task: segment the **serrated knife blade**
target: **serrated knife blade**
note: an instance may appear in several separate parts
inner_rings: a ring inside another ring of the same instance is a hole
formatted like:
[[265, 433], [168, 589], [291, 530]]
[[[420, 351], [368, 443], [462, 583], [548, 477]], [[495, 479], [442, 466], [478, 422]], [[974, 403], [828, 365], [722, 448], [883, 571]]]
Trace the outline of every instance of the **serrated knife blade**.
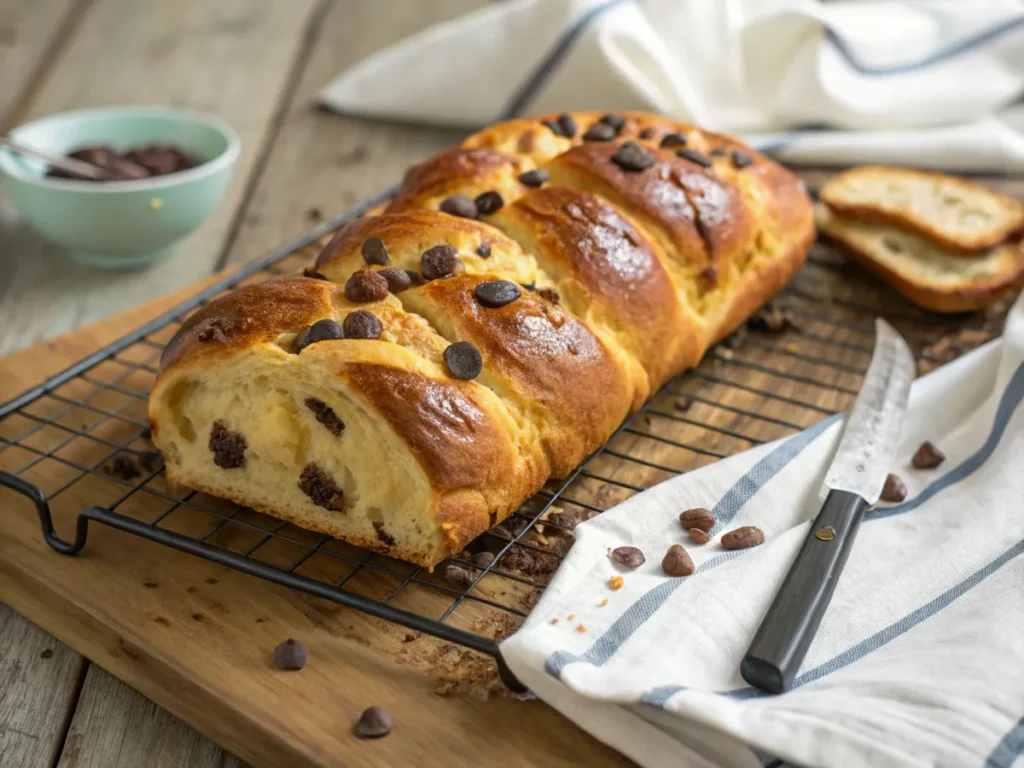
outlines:
[[876, 341], [874, 351], [859, 394], [846, 420], [843, 433], [826, 476], [825, 485], [828, 489], [848, 491], [864, 498], [871, 506], [878, 501], [887, 475], [894, 464], [911, 385], [915, 374], [914, 356], [903, 337], [885, 320], [878, 318], [876, 322]]

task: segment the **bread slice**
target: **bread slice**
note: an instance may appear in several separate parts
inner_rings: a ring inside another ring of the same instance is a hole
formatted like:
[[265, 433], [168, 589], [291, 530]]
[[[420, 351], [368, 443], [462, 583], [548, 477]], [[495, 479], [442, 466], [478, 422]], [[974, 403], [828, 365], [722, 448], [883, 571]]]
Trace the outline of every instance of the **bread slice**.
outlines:
[[887, 222], [907, 228], [933, 240], [952, 254], [968, 254], [994, 247], [1024, 226], [1024, 206], [1017, 200], [970, 181], [935, 172], [878, 166], [862, 166], [837, 175], [821, 188], [820, 197], [832, 210], [845, 215], [853, 215], [878, 222]]
[[816, 221], [819, 231], [840, 244], [865, 267], [879, 276], [916, 304], [930, 310], [946, 313], [971, 311], [986, 305], [1003, 293], [1024, 284], [1024, 247], [1018, 242], [999, 245], [973, 258], [965, 258], [938, 245], [911, 231], [887, 224], [867, 221], [840, 214], [819, 203], [816, 207]]

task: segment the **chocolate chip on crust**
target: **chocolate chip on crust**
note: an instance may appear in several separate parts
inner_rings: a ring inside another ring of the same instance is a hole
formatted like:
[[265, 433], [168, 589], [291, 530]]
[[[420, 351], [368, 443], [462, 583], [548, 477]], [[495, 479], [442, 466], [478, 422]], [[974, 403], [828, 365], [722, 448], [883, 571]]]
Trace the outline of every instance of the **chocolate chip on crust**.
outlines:
[[298, 482], [299, 488], [318, 506], [334, 511], [342, 512], [345, 508], [343, 491], [336, 484], [331, 477], [326, 474], [316, 463], [310, 463], [305, 466]]
[[387, 268], [378, 271], [378, 274], [385, 278], [388, 284], [388, 288], [390, 292], [396, 294], [401, 292], [410, 288], [413, 282], [408, 270], [397, 268]]
[[490, 215], [496, 212], [502, 208], [504, 204], [504, 200], [501, 194], [496, 191], [488, 191], [477, 196], [474, 201], [477, 210], [480, 215]]
[[737, 150], [732, 151], [732, 158], [733, 164], [736, 169], [742, 169], [752, 165], [754, 161], [752, 156], [747, 153]]
[[343, 329], [345, 338], [351, 339], [372, 340], [379, 339], [384, 331], [380, 320], [373, 313], [363, 310], [357, 310], [346, 316], [343, 322]]
[[510, 303], [520, 297], [521, 291], [516, 283], [505, 280], [499, 280], [482, 283], [477, 285], [474, 292], [477, 299], [482, 306], [489, 308], [498, 308]]
[[613, 140], [617, 135], [617, 132], [613, 126], [600, 121], [592, 124], [582, 136], [583, 141], [597, 141], [601, 142]]
[[443, 354], [446, 366], [453, 377], [465, 380], [475, 379], [482, 372], [482, 357], [474, 345], [469, 342], [461, 341], [450, 345], [446, 348]]
[[372, 525], [379, 541], [388, 546], [392, 546], [396, 543], [393, 537], [388, 534], [385, 529], [383, 521], [373, 521]]
[[245, 466], [245, 452], [247, 448], [247, 442], [242, 434], [230, 431], [223, 421], [218, 420], [214, 424], [211, 431], [208, 446], [213, 455], [214, 463], [222, 468], [228, 469], [239, 468]]
[[679, 132], [674, 132], [665, 135], [661, 140], [659, 146], [661, 148], [681, 147], [687, 145], [687, 138], [686, 134]]
[[462, 218], [472, 219], [476, 219], [479, 213], [476, 203], [471, 199], [462, 195], [451, 195], [440, 203], [439, 207], [442, 212]]
[[626, 119], [618, 115], [610, 113], [606, 113], [599, 118], [599, 122], [609, 125], [615, 130], [616, 134], [620, 132], [625, 125]]
[[345, 297], [350, 301], [357, 303], [364, 303], [380, 301], [388, 295], [388, 281], [376, 271], [366, 270], [361, 270], [352, 274], [346, 282], [344, 289]]
[[306, 407], [313, 412], [318, 422], [325, 426], [333, 435], [338, 436], [341, 434], [345, 427], [343, 422], [332, 409], [324, 402], [315, 398], [310, 397], [303, 400]]
[[703, 154], [695, 150], [689, 149], [683, 149], [676, 152], [677, 156], [699, 165], [704, 168], [711, 168], [713, 164], [709, 158]]
[[361, 253], [365, 262], [370, 265], [374, 265], [387, 266], [390, 262], [387, 249], [381, 239], [375, 237], [367, 239], [362, 245]]
[[490, 244], [486, 242], [482, 242], [476, 249], [476, 253], [482, 258], [489, 258], [491, 255], [491, 248]]
[[655, 158], [636, 142], [626, 141], [611, 157], [612, 162], [624, 170], [635, 172], [640, 172], [649, 168], [655, 164]]
[[577, 132], [578, 127], [575, 121], [571, 115], [562, 113], [557, 119], [557, 122], [561, 130], [562, 135], [568, 138], [574, 137]]
[[536, 290], [537, 295], [556, 305], [560, 304], [560, 297], [558, 293], [555, 289], [548, 287], [543, 287]]
[[450, 245], [444, 244], [431, 247], [421, 255], [421, 274], [427, 280], [439, 279], [452, 274], [459, 263], [456, 249]]
[[558, 122], [551, 120], [544, 120], [540, 123], [552, 131], [555, 135], [564, 137], [561, 126]]
[[517, 178], [521, 183], [528, 187], [537, 188], [543, 185], [549, 178], [549, 174], [542, 169], [533, 169], [522, 174]]

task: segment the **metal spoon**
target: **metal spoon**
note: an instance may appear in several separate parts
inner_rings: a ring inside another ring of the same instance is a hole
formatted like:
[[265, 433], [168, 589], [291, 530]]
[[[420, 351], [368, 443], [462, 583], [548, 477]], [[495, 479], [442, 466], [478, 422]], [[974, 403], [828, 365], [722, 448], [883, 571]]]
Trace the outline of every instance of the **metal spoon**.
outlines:
[[20, 154], [37, 158], [45, 162], [50, 166], [63, 171], [77, 178], [91, 180], [103, 180], [108, 177], [106, 171], [94, 165], [80, 160], [63, 157], [52, 156], [32, 148], [12, 142], [8, 136], [0, 134], [0, 145]]

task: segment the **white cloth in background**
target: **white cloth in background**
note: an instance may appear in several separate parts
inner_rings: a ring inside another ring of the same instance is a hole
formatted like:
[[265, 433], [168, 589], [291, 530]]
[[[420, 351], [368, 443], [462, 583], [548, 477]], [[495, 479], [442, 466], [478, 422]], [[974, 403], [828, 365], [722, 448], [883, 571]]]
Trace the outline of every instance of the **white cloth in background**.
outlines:
[[[502, 644], [501, 651], [514, 673], [539, 696], [594, 735], [646, 767], [784, 765], [888, 768], [918, 766], [1009, 768], [1024, 752], [1024, 400], [1024, 296], [1011, 312], [1004, 336], [915, 382], [903, 429], [897, 471], [910, 491], [904, 503], [881, 506], [866, 516], [832, 602], [791, 691], [774, 698], [749, 688], [739, 675], [739, 665], [764, 612], [821, 505], [819, 490], [843, 425], [836, 416], [790, 438], [756, 448], [657, 485], [576, 528], [576, 543], [522, 629]], [[710, 544], [693, 546], [677, 522], [680, 511], [697, 506], [711, 508], [718, 521]], [[625, 575], [622, 589], [610, 591], [607, 580], [618, 572], [606, 552], [624, 544], [643, 549], [648, 562]], [[765, 531], [766, 543], [753, 549], [725, 553], [716, 541], [722, 531], [753, 524]], [[659, 563], [670, 543], [684, 543], [698, 568], [694, 576], [672, 579], [663, 574]], [[943, 464], [935, 470], [913, 470], [908, 459], [926, 438], [947, 454]]]
[[[839, 163], [892, 162], [956, 170], [1024, 172], [1024, 137], [999, 113], [1024, 90], [1024, 3], [1016, 0], [783, 0], [506, 0], [431, 28], [376, 53], [341, 74], [319, 94], [323, 105], [339, 111], [389, 119], [473, 128], [511, 116], [570, 110], [652, 109], [712, 129], [735, 133], [791, 163]], [[834, 131], [807, 129], [824, 124]]]

